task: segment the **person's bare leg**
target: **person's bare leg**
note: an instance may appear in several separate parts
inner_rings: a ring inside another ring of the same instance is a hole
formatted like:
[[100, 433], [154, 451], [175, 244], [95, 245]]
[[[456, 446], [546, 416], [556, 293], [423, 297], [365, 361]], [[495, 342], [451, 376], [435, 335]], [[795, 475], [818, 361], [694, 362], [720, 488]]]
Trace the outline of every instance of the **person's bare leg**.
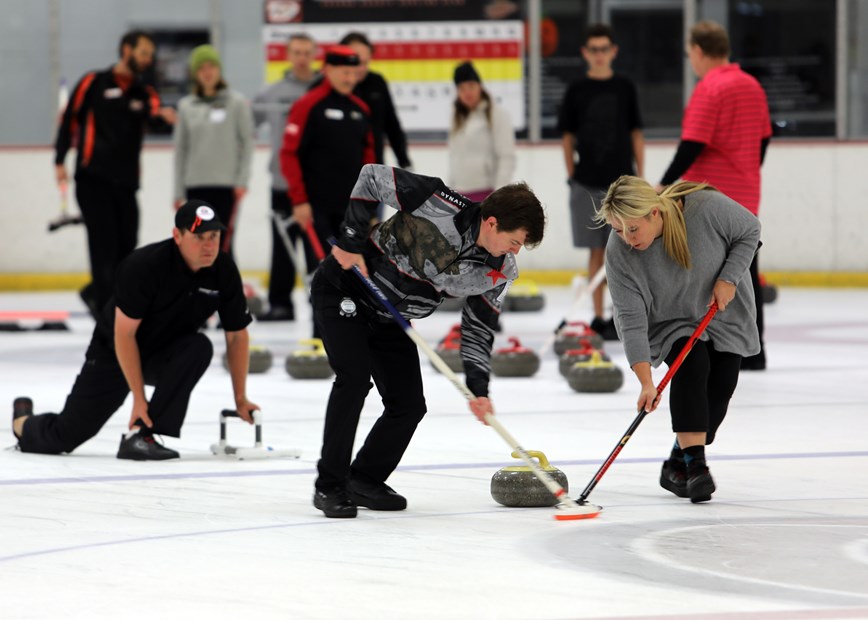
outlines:
[[[605, 257], [605, 248], [590, 248], [589, 271], [589, 281], [597, 272], [603, 266]], [[593, 293], [592, 297], [593, 303], [594, 317], [603, 320], [603, 309], [604, 291], [605, 283], [601, 283]]]
[[24, 425], [27, 420], [31, 416], [23, 416], [18, 418], [13, 421], [13, 432], [17, 437], [21, 437], [23, 430]]
[[676, 433], [679, 446], [682, 450], [689, 447], [696, 446], [705, 446], [706, 436], [706, 432], [680, 432]]

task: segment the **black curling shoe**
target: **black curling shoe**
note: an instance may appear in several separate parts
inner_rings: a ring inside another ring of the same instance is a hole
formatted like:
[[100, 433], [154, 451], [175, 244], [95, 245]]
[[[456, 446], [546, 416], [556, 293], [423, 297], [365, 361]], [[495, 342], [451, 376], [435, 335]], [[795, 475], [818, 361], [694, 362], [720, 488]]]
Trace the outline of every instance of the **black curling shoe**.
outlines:
[[359, 506], [379, 511], [400, 511], [407, 508], [407, 500], [393, 489], [384, 483], [365, 482], [351, 479], [348, 485], [348, 493], [351, 500]]
[[117, 455], [117, 459], [136, 460], [142, 461], [149, 460], [165, 460], [179, 458], [179, 453], [164, 446], [157, 442], [152, 433], [142, 429], [140, 429], [128, 437], [126, 433], [122, 437]]
[[686, 485], [687, 493], [692, 503], [698, 503], [710, 501], [713, 493], [716, 489], [714, 481], [707, 466], [703, 464], [698, 466], [688, 468], [687, 487]]
[[687, 481], [687, 474], [686, 467], [683, 462], [679, 463], [674, 463], [669, 459], [663, 462], [660, 475], [660, 486], [680, 498], [688, 498]]
[[33, 401], [28, 397], [16, 397], [13, 402], [13, 434], [18, 440], [18, 436], [14, 431], [14, 421], [20, 418], [34, 415], [33, 414]]
[[320, 510], [329, 518], [355, 518], [357, 515], [357, 507], [349, 497], [347, 491], [342, 488], [337, 488], [326, 491], [320, 490], [316, 490], [314, 495], [313, 502], [314, 507]]

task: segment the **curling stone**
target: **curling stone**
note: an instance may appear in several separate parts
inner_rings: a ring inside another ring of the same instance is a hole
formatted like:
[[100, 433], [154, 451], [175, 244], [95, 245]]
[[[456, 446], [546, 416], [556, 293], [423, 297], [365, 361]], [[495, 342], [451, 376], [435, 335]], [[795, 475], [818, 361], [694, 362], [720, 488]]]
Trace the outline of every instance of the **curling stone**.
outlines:
[[544, 306], [544, 298], [535, 282], [528, 280], [520, 280], [511, 286], [505, 299], [505, 306], [508, 311], [513, 312], [533, 312], [542, 310]]
[[517, 337], [510, 337], [509, 341], [512, 346], [496, 350], [491, 359], [491, 370], [494, 375], [502, 377], [529, 377], [535, 374], [540, 368], [540, 358], [533, 350], [523, 347]]
[[575, 363], [566, 377], [571, 388], [578, 392], [589, 393], [587, 392], [601, 393], [616, 392], [623, 384], [623, 373], [613, 362], [603, 360], [601, 351], [595, 351], [589, 360]]
[[259, 316], [264, 313], [264, 302], [261, 296], [257, 294], [255, 289], [250, 283], [243, 283], [243, 290], [247, 303], [249, 312], [254, 316]]
[[[456, 373], [463, 373], [463, 363], [460, 354], [460, 324], [455, 324], [446, 336], [436, 347], [436, 351], [450, 369]], [[432, 361], [432, 364], [437, 372], [441, 372], [435, 367]]]
[[444, 297], [437, 309], [441, 311], [452, 312], [458, 312], [462, 311], [465, 300], [463, 297]]
[[604, 344], [603, 338], [593, 330], [584, 322], [569, 322], [559, 332], [555, 340], [554, 345], [555, 353], [559, 356], [570, 349], [581, 348], [579, 345], [582, 339], [587, 339], [595, 349], [602, 349]]
[[611, 360], [604, 352], [594, 348], [588, 339], [581, 339], [579, 343], [580, 347], [573, 349], [569, 349], [562, 354], [559, 359], [559, 371], [562, 376], [566, 378], [575, 363], [590, 360], [594, 352], [599, 351], [601, 358], [605, 361]]
[[[504, 467], [494, 474], [491, 481], [491, 494], [493, 499], [504, 506], [513, 507], [548, 507], [558, 504], [558, 500], [537, 477], [528, 465]], [[527, 450], [528, 455], [537, 460], [541, 468], [568, 492], [568, 483], [566, 475], [561, 471], [551, 466], [544, 454], [539, 451]], [[515, 458], [520, 458], [519, 452], [513, 452], [511, 456]]]
[[[259, 345], [251, 345], [249, 348], [249, 361], [248, 374], [259, 374], [267, 372], [271, 368], [273, 361], [273, 357], [271, 352], [267, 347]], [[226, 353], [223, 354], [223, 365], [225, 369], [229, 370], [228, 361], [228, 357]]]
[[333, 375], [333, 371], [328, 362], [327, 356], [321, 339], [314, 338], [299, 341], [299, 344], [310, 348], [296, 350], [288, 355], [285, 362], [285, 369], [290, 376], [296, 379], [327, 379]]

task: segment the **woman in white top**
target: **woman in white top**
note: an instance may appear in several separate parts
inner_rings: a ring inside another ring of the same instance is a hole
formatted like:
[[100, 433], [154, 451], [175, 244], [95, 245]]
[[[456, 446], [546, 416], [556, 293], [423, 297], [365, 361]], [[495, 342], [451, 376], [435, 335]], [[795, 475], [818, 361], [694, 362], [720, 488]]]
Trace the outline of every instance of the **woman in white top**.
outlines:
[[508, 112], [494, 101], [482, 86], [480, 76], [468, 60], [455, 69], [454, 78], [457, 92], [448, 143], [450, 162], [449, 185], [474, 201], [481, 201], [493, 191], [513, 181], [516, 163], [514, 130]]
[[252, 112], [248, 102], [240, 93], [229, 89], [222, 77], [220, 57], [215, 48], [209, 45], [203, 45], [194, 49], [190, 57], [190, 70], [194, 80], [193, 93], [180, 100], [174, 134], [175, 156], [175, 209], [179, 208], [186, 199], [199, 199], [211, 204], [227, 228], [221, 241], [221, 251], [231, 254], [231, 242], [236, 221], [237, 207], [247, 190], [254, 144], [254, 129]]

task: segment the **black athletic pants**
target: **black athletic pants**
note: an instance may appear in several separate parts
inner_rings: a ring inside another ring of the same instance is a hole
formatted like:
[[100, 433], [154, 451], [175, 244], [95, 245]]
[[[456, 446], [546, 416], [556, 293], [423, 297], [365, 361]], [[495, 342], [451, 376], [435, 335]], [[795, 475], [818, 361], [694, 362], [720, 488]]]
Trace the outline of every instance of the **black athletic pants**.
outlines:
[[139, 211], [136, 195], [136, 188], [121, 185], [79, 173], [76, 177], [76, 197], [87, 232], [92, 278], [92, 296], [97, 308], [101, 310], [114, 292], [115, 272], [120, 262], [136, 248], [139, 222]]
[[237, 205], [234, 191], [234, 187], [224, 186], [198, 186], [196, 187], [188, 187], [185, 191], [187, 199], [196, 199], [205, 201], [213, 207], [218, 217], [226, 228], [221, 237], [221, 251], [234, 259], [232, 248], [234, 234], [237, 226]]
[[[110, 417], [121, 407], [129, 393], [129, 387], [113, 352], [101, 346], [92, 346], [60, 414], [48, 413], [32, 416], [26, 420], [18, 443], [23, 452], [50, 454], [68, 453], [97, 434]], [[191, 392], [209, 365], [213, 354], [213, 346], [207, 336], [197, 332], [183, 338], [144, 361], [143, 370], [146, 384], [155, 386], [147, 411], [153, 422], [153, 432], [178, 438], [185, 417]]]
[[[711, 342], [697, 341], [672, 379], [670, 389], [670, 408], [673, 432], [707, 432], [706, 446], [713, 442], [715, 435], [727, 412], [729, 402], [737, 385], [741, 361], [741, 355], [716, 351]], [[670, 367], [689, 339], [685, 337], [676, 341], [665, 360]]]
[[[297, 270], [294, 262], [288, 251], [278, 230], [276, 222], [272, 219], [271, 227], [272, 235], [272, 249], [268, 299], [270, 307], [283, 307], [294, 311], [291, 294], [296, 282]], [[293, 244], [297, 243], [297, 239], [301, 237], [304, 249], [307, 272], [312, 273], [316, 268], [318, 261], [307, 238], [295, 223], [287, 229], [290, 239]], [[292, 206], [286, 190], [271, 189], [271, 209], [278, 217], [283, 218], [289, 217], [292, 213]]]
[[[394, 320], [386, 322], [366, 312], [357, 300], [341, 305], [342, 300], [351, 299], [325, 279], [320, 271], [315, 274], [312, 285], [312, 301], [315, 321], [323, 338], [329, 361], [336, 375], [327, 406], [322, 449], [318, 467], [317, 489], [327, 490], [344, 485], [349, 477], [369, 482], [384, 482], [398, 465], [417, 427], [427, 410], [424, 397], [418, 353], [415, 345]], [[351, 464], [354, 440], [364, 401], [371, 387], [372, 376], [383, 403], [384, 409]]]
[[756, 308], [756, 323], [758, 331], [761, 348], [759, 355], [764, 356], [764, 311], [763, 294], [758, 263], [758, 252], [754, 257], [749, 269], [752, 284], [754, 292]]

